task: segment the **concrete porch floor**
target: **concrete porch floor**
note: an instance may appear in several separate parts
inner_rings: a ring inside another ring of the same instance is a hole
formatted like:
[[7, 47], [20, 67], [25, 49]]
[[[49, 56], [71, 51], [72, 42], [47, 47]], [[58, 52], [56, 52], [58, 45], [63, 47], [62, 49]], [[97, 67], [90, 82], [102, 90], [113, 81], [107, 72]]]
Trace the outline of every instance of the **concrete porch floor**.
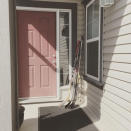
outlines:
[[[20, 131], [55, 131], [55, 129], [53, 130], [48, 130], [40, 128], [38, 130], [38, 127], [40, 127], [38, 123], [39, 113], [39, 109], [42, 108], [44, 109], [45, 106], [47, 108], [51, 107], [60, 106], [60, 103], [47, 103], [43, 104], [32, 104], [24, 105], [25, 109], [25, 116], [24, 121], [20, 129]], [[95, 123], [92, 123], [90, 120], [89, 123], [85, 124], [81, 123], [81, 120], [80, 122], [76, 121], [78, 122], [73, 124], [75, 124], [73, 128], [69, 130], [64, 130], [64, 129], [60, 131], [104, 131], [108, 129], [106, 128], [103, 127], [101, 122], [99, 121]], [[58, 116], [56, 119], [55, 116], [53, 121], [55, 121], [55, 119], [59, 121], [57, 122], [60, 122], [59, 125], [61, 125], [61, 120], [66, 118], [67, 119], [70, 115], [72, 118], [71, 114], [66, 115], [68, 116], [62, 118], [62, 119], [61, 118], [58, 120]], [[78, 115], [79, 116], [75, 118], [78, 119], [82, 116], [78, 114], [80, 113], [78, 112], [79, 113], [76, 112]], [[67, 123], [69, 124], [69, 128], [72, 127], [72, 122], [69, 122], [71, 123]], [[86, 113], [87, 112], [84, 112], [85, 114], [86, 115], [82, 117], [88, 117]], [[50, 123], [50, 126], [52, 126], [52, 123]], [[102, 128], [100, 129], [96, 128], [98, 127]], [[73, 122], [75, 120], [74, 118]], [[48, 111], [47, 109], [46, 111]], [[66, 128], [66, 125], [65, 126]]]
[[38, 131], [38, 122], [39, 112], [38, 111], [40, 110], [37, 110], [41, 107], [57, 106], [59, 106], [60, 103], [45, 103], [43, 104], [29, 104], [23, 105], [25, 108], [24, 117], [24, 121], [19, 131]]

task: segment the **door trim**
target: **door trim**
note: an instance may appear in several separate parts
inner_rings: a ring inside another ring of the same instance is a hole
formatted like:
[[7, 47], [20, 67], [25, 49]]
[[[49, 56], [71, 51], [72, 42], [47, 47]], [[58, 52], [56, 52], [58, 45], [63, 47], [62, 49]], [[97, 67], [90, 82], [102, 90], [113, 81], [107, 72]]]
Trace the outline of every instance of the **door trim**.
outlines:
[[[72, 68], [72, 46], [71, 42], [72, 40], [72, 36], [71, 31], [72, 33], [72, 29], [71, 26], [72, 28], [71, 15], [72, 17], [71, 13], [71, 9], [56, 9], [44, 8], [28, 7], [23, 7], [17, 6], [16, 9], [18, 11], [31, 11], [48, 12], [55, 12], [56, 14], [56, 70], [57, 68], [56, 75], [56, 83], [57, 83], [56, 85], [57, 95], [56, 97], [52, 96], [46, 96], [34, 97], [30, 97], [18, 98], [19, 102], [20, 103], [22, 104], [31, 103], [45, 102], [49, 101], [47, 102], [54, 101], [61, 101], [60, 98], [60, 89], [61, 91], [60, 84], [60, 78], [59, 61], [59, 43], [60, 45], [59, 38], [59, 32], [60, 30], [59, 25], [60, 27], [59, 18], [59, 13], [62, 12], [69, 12], [70, 21], [69, 22], [70, 27], [69, 28], [69, 34], [71, 37], [70, 41], [69, 42], [69, 46], [70, 44], [69, 49], [69, 79], [71, 78]], [[62, 88], [66, 88], [65, 87], [69, 88], [69, 85], [65, 85], [67, 86], [63, 86]]]

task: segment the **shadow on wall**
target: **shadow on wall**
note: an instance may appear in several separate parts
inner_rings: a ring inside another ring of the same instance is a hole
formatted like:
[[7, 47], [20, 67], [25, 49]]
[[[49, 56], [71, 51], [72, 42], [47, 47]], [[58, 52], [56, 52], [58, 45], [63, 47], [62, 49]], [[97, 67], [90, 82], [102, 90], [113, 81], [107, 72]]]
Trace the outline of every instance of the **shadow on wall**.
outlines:
[[93, 123], [99, 121], [101, 117], [101, 102], [103, 95], [103, 91], [86, 82], [84, 80], [83, 82], [83, 86], [82, 91], [80, 91], [82, 97], [86, 99], [86, 105], [84, 105], [83, 111], [86, 112], [91, 119]]
[[88, 113], [92, 119], [93, 122], [99, 121], [101, 116], [101, 102], [103, 95], [103, 91], [100, 91], [98, 88], [94, 87], [92, 86], [94, 85], [88, 84], [87, 85], [87, 92], [86, 90], [87, 98], [87, 106], [83, 109], [86, 109]]

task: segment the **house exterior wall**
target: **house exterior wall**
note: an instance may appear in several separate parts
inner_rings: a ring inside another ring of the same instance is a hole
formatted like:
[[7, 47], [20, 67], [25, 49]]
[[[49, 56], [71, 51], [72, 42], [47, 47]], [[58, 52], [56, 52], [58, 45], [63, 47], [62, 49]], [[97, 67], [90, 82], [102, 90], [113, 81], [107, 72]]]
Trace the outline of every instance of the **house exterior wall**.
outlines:
[[89, 115], [93, 121], [103, 121], [103, 125], [107, 127], [106, 130], [112, 130], [127, 131], [131, 130], [131, 0], [115, 0], [115, 5], [112, 5], [114, 6], [108, 8], [104, 8], [104, 17], [103, 38], [103, 79], [105, 83], [104, 88], [104, 90], [99, 89], [90, 84], [87, 83], [87, 105], [86, 109], [87, 109]]

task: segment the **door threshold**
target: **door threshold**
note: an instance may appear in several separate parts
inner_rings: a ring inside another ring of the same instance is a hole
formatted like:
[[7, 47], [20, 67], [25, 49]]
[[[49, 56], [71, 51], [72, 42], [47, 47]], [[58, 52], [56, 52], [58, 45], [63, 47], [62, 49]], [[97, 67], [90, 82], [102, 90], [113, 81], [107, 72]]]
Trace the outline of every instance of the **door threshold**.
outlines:
[[58, 102], [62, 102], [62, 100], [55, 97], [56, 98], [52, 97], [46, 98], [48, 97], [44, 98], [46, 97], [42, 98], [44, 97], [40, 98], [19, 98], [18, 100], [19, 104], [31, 104], [44, 103]]

